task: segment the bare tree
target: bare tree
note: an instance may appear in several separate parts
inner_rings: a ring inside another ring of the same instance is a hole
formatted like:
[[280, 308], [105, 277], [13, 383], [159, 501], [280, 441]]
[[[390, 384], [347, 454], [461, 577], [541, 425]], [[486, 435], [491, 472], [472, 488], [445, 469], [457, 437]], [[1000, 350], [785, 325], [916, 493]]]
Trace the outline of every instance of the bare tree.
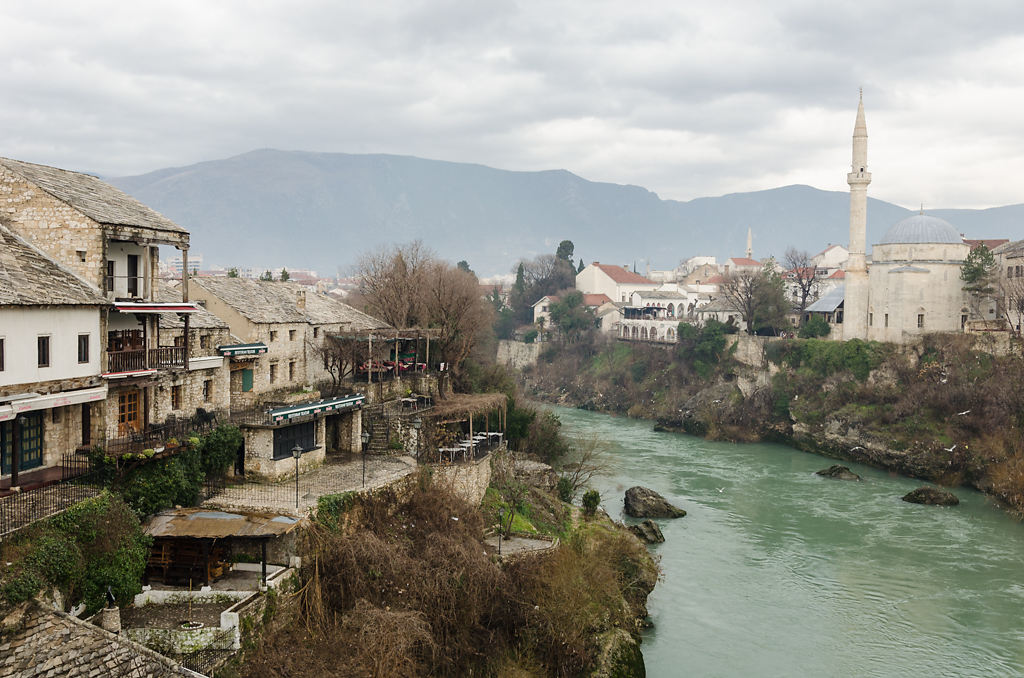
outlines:
[[784, 254], [784, 264], [791, 274], [796, 293], [796, 305], [799, 309], [800, 322], [802, 326], [804, 313], [808, 305], [818, 298], [820, 290], [820, 283], [815, 273], [816, 268], [809, 253], [805, 250], [798, 250], [793, 247], [789, 247]]
[[424, 314], [429, 326], [440, 330], [437, 339], [439, 353], [456, 368], [471, 352], [480, 332], [490, 328], [492, 321], [492, 309], [480, 295], [478, 282], [475, 276], [441, 261], [433, 261], [426, 268], [424, 294]]
[[580, 436], [571, 441], [569, 452], [559, 468], [560, 477], [566, 479], [569, 483], [573, 497], [582, 488], [588, 486], [593, 477], [607, 470], [607, 463], [604, 457], [608, 445], [595, 434]]
[[[321, 341], [307, 340], [307, 345], [311, 359], [321, 361], [325, 372], [329, 375], [331, 383], [331, 395], [342, 392], [341, 384], [348, 378], [354, 378], [356, 367], [370, 360], [369, 343], [365, 338], [326, 334]], [[374, 359], [386, 359], [388, 349], [386, 345], [378, 343], [373, 348]]]
[[424, 305], [423, 292], [429, 267], [434, 260], [434, 254], [418, 240], [407, 244], [387, 247], [376, 250], [362, 256], [357, 263], [356, 273], [360, 280], [360, 293], [365, 301], [367, 312], [397, 328], [413, 327], [419, 324], [423, 317]]
[[766, 325], [779, 326], [786, 322], [784, 318], [788, 304], [781, 279], [773, 267], [766, 266], [759, 270], [746, 270], [729, 273], [719, 287], [719, 293], [729, 304], [739, 312], [747, 326], [746, 332], [753, 335], [759, 326]]
[[1012, 330], [1019, 333], [1024, 322], [1024, 277], [1010, 277], [1006, 278], [1000, 277], [998, 284], [1001, 310], [1007, 322]]

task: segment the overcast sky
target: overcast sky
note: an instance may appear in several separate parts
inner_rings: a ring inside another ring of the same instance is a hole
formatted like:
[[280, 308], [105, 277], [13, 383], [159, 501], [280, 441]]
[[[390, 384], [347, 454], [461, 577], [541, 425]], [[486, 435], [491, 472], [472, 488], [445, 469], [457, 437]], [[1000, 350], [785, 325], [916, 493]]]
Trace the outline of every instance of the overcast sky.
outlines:
[[983, 207], [1024, 202], [1024, 3], [1014, 0], [952, 3], [893, 0], [832, 3], [790, 0], [746, 2], [613, 1], [535, 2], [446, 0], [394, 2], [228, 1], [124, 2], [37, 0], [0, 4], [0, 155], [109, 175], [127, 175], [236, 155], [256, 148], [404, 154], [518, 170], [567, 169], [591, 180], [641, 185], [666, 198], [685, 199], [799, 183], [845, 191], [858, 87], [863, 85], [869, 135], [870, 195], [911, 207]]

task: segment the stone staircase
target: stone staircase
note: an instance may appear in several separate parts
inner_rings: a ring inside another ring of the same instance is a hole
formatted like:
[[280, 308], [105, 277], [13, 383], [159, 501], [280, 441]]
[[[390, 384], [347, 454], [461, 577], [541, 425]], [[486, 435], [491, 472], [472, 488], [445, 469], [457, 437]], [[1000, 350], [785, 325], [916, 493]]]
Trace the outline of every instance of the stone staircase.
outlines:
[[381, 455], [386, 455], [390, 453], [389, 444], [389, 430], [386, 419], [382, 417], [378, 417], [369, 422], [369, 427], [370, 437], [367, 448], [368, 454]]

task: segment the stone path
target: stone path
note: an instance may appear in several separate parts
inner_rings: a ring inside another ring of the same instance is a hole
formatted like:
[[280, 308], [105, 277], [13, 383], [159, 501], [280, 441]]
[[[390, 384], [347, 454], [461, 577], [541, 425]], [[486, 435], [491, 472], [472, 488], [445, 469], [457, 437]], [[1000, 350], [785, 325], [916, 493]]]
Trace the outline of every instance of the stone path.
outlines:
[[341, 460], [329, 460], [323, 466], [300, 475], [298, 485], [298, 501], [296, 501], [296, 484], [294, 478], [275, 483], [246, 483], [226, 487], [223, 491], [205, 501], [203, 505], [222, 509], [267, 512], [277, 512], [293, 515], [306, 515], [321, 496], [384, 486], [417, 470], [417, 462], [410, 456], [375, 456], [371, 455], [366, 458], [365, 475], [365, 487], [363, 483], [363, 460], [357, 456]]

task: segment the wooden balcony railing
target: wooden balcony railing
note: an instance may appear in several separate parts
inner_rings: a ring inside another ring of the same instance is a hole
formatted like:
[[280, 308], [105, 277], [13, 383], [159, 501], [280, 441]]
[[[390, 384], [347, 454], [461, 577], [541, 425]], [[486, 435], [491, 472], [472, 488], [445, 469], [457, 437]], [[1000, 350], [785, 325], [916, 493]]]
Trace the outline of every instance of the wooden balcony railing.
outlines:
[[152, 368], [173, 367], [185, 367], [185, 347], [161, 347], [153, 349], [140, 349], [120, 351], [108, 351], [108, 372], [124, 372], [144, 370]]

